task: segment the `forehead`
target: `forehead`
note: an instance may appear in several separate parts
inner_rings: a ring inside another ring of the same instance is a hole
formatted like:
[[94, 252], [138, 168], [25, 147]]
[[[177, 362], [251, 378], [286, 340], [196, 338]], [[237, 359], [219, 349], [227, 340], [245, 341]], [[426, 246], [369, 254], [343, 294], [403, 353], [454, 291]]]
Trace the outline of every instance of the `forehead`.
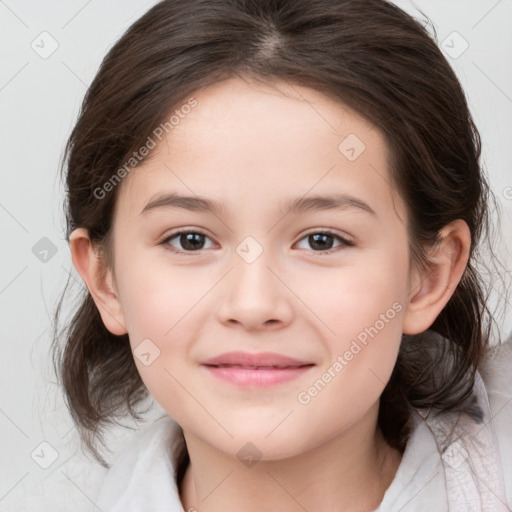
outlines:
[[[174, 150], [186, 151], [192, 144], [195, 150], [204, 148], [210, 153], [236, 151], [237, 147], [229, 142], [236, 140], [244, 144], [246, 151], [259, 142], [267, 142], [264, 153], [259, 149], [258, 156], [281, 154], [283, 158], [307, 154], [310, 147], [318, 149], [322, 142], [326, 150], [337, 149], [340, 134], [351, 134], [365, 140], [367, 148], [376, 152], [386, 153], [387, 149], [383, 138], [373, 125], [344, 103], [332, 99], [313, 89], [282, 81], [271, 83], [242, 79], [237, 77], [212, 85], [193, 94], [198, 106], [172, 129], [166, 138], [169, 143], [174, 143]], [[282, 145], [285, 141], [284, 150], [296, 150], [292, 153], [276, 152]], [[218, 140], [221, 136], [226, 138], [222, 146], [218, 146]], [[189, 138], [193, 134], [194, 142]]]
[[335, 101], [315, 90], [281, 81], [271, 84], [234, 78], [197, 91], [192, 96], [198, 105], [183, 114], [151, 152], [148, 160], [138, 165], [122, 184], [119, 202], [136, 207], [140, 213], [151, 197], [160, 192], [169, 191], [217, 198], [224, 203], [229, 203], [230, 198], [245, 198], [246, 207], [252, 201], [270, 206], [272, 202], [281, 205], [283, 197], [334, 192], [356, 195], [381, 204], [376, 209], [388, 209], [393, 201], [388, 165], [388, 150], [384, 138], [378, 129], [343, 103]]

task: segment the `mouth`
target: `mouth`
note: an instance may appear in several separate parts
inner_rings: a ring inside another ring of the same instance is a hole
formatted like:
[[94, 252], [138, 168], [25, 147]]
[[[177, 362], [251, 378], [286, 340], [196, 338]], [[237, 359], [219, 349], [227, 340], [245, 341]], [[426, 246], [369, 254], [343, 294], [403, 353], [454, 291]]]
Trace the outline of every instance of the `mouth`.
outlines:
[[201, 365], [214, 376], [222, 380], [241, 387], [250, 387], [255, 388], [279, 384], [298, 378], [315, 365], [313, 362], [303, 361], [279, 354], [271, 353], [252, 354], [244, 352], [230, 352], [204, 361]]
[[204, 365], [207, 366], [219, 368], [240, 368], [252, 370], [266, 370], [285, 369], [298, 368], [304, 366], [308, 366], [310, 365], [290, 366], [253, 366], [230, 364], [223, 364], [219, 365]]

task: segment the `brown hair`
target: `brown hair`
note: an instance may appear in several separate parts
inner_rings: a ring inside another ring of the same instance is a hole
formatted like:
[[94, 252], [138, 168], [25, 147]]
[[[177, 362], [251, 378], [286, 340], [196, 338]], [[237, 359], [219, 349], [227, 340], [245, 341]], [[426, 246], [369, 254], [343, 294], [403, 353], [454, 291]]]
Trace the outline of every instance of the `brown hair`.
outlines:
[[[489, 202], [494, 199], [479, 163], [481, 142], [458, 79], [424, 26], [393, 4], [379, 0], [163, 0], [132, 25], [107, 54], [84, 99], [78, 120], [65, 147], [67, 240], [73, 228], [86, 228], [92, 241], [109, 254], [109, 237], [119, 185], [99, 199], [97, 192], [146, 140], [150, 133], [197, 90], [236, 75], [267, 81], [284, 80], [317, 90], [349, 106], [382, 130], [391, 154], [390, 171], [393, 184], [403, 198], [407, 207], [411, 262], [428, 268], [424, 249], [438, 242], [438, 231], [453, 220], [464, 219], [471, 232], [470, 259], [459, 285], [431, 328], [446, 344], [426, 335], [404, 336], [394, 372], [381, 397], [379, 424], [389, 444], [402, 450], [407, 440], [411, 407], [424, 407], [442, 411], [463, 408], [470, 396], [475, 372], [486, 350], [494, 320], [486, 304], [487, 296], [481, 274], [476, 269], [479, 240], [489, 240]], [[64, 389], [67, 405], [86, 445], [104, 465], [94, 443], [102, 438], [103, 427], [129, 414], [138, 418], [136, 408], [148, 395], [134, 363], [127, 335], [115, 336], [106, 329], [90, 294], [86, 290], [71, 321], [60, 331], [57, 326], [64, 293], [55, 314], [54, 363]]]

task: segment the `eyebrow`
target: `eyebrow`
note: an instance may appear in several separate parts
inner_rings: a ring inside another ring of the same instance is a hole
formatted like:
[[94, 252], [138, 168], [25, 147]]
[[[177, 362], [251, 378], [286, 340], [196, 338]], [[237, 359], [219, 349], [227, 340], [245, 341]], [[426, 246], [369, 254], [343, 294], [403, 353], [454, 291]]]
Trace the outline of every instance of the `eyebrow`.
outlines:
[[[280, 212], [282, 215], [295, 214], [324, 210], [356, 208], [366, 212], [376, 217], [377, 215], [374, 210], [365, 202], [353, 196], [346, 194], [332, 194], [330, 195], [322, 195], [294, 198], [285, 202], [281, 205]], [[163, 208], [177, 208], [191, 211], [204, 212], [211, 212], [217, 215], [222, 216], [225, 212], [225, 208], [224, 203], [220, 203], [213, 200], [197, 196], [185, 196], [174, 193], [167, 193], [158, 195], [148, 202], [139, 215], [143, 215], [153, 210]]]

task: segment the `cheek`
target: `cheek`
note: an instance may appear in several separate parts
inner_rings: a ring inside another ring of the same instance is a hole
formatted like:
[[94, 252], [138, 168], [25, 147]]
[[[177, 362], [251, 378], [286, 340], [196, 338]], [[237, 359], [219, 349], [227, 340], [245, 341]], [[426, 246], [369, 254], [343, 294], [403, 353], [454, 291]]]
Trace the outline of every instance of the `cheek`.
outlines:
[[188, 415], [182, 411], [190, 409], [190, 415], [197, 414], [193, 403], [181, 384], [186, 383], [192, 367], [188, 356], [191, 344], [197, 336], [197, 331], [202, 323], [196, 320], [198, 313], [204, 309], [204, 300], [218, 279], [210, 273], [202, 277], [195, 272], [180, 267], [153, 263], [149, 265], [134, 252], [116, 267], [119, 278], [123, 309], [134, 359], [141, 378], [155, 400], [171, 415], [180, 418]]
[[337, 339], [335, 349], [343, 349], [347, 340], [359, 337], [363, 342], [369, 330], [374, 334], [381, 333], [386, 334], [391, 331], [401, 333], [401, 311], [405, 309], [407, 282], [407, 269], [401, 257], [390, 252], [389, 254], [375, 254], [338, 269], [332, 269], [322, 274], [318, 273], [305, 280], [300, 293], [304, 298], [304, 302], [311, 306], [311, 310], [322, 320], [332, 340]]
[[212, 287], [214, 283], [214, 276], [208, 275], [201, 279], [192, 271], [176, 265], [166, 264], [165, 260], [149, 263], [133, 255], [130, 260], [120, 265], [119, 274], [124, 286], [121, 291], [123, 309], [129, 334], [135, 338], [145, 337], [161, 339], [171, 336], [173, 331], [194, 309]]
[[307, 304], [315, 304], [315, 310], [325, 326], [325, 344], [329, 355], [323, 363], [321, 382], [311, 384], [322, 392], [312, 389], [312, 396], [305, 390], [304, 402], [310, 398], [321, 409], [332, 403], [339, 403], [341, 416], [349, 409], [357, 416], [356, 410], [362, 412], [378, 399], [394, 368], [402, 335], [402, 318], [405, 307], [407, 284], [407, 269], [403, 254], [388, 252], [359, 262], [349, 268], [340, 269], [320, 280], [315, 280], [316, 286], [308, 281], [303, 290]]
[[[341, 429], [349, 429], [370, 412], [377, 404], [395, 366], [402, 335], [401, 325], [402, 305], [389, 290], [381, 291], [376, 287], [369, 287], [366, 294], [362, 288], [350, 295], [350, 298], [343, 294], [331, 302], [325, 302], [323, 311], [330, 326], [335, 333], [324, 337], [328, 355], [315, 375], [295, 397], [302, 415], [307, 419], [309, 432], [321, 432], [326, 436], [335, 435]], [[303, 440], [306, 445], [315, 441], [314, 437]]]

